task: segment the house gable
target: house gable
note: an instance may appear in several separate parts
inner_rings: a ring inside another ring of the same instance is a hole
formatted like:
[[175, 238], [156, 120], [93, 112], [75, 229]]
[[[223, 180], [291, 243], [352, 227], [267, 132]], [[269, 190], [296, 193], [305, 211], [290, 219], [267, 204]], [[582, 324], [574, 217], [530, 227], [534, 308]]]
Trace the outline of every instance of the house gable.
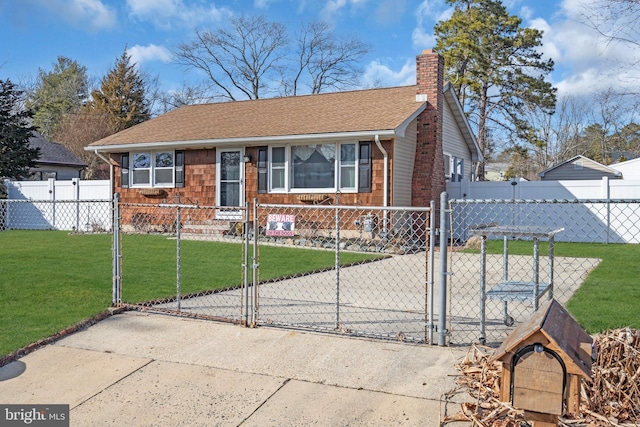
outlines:
[[584, 156], [579, 155], [558, 164], [539, 173], [541, 180], [598, 180], [607, 177], [611, 179], [619, 179], [623, 175], [619, 172]]

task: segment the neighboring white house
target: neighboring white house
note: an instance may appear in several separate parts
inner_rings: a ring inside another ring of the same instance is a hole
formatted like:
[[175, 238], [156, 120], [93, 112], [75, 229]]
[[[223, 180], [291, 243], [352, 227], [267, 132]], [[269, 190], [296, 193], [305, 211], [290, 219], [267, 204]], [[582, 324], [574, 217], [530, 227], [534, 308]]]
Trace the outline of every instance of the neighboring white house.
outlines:
[[635, 159], [629, 160], [615, 164], [609, 165], [610, 168], [620, 172], [622, 174], [622, 178], [626, 180], [640, 180], [640, 157]]

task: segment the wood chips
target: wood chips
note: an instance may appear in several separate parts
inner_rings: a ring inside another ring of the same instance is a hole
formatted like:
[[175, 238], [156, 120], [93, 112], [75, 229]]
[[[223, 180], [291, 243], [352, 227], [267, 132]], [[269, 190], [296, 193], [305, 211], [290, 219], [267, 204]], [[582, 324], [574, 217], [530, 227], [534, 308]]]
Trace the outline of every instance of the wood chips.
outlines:
[[[610, 331], [594, 336], [598, 356], [592, 366], [592, 381], [581, 380], [581, 415], [579, 419], [560, 418], [558, 425], [565, 427], [640, 426], [640, 331], [627, 328]], [[531, 425], [525, 420], [524, 411], [513, 408], [509, 402], [499, 401], [500, 380], [502, 367], [500, 362], [487, 363], [494, 349], [473, 344], [470, 348], [464, 360], [455, 367], [461, 373], [457, 381], [458, 387], [450, 392], [449, 396], [465, 391], [472, 397], [472, 401], [461, 403], [461, 413], [444, 416], [441, 425], [457, 421], [470, 421], [472, 426], [487, 427], [513, 427]]]

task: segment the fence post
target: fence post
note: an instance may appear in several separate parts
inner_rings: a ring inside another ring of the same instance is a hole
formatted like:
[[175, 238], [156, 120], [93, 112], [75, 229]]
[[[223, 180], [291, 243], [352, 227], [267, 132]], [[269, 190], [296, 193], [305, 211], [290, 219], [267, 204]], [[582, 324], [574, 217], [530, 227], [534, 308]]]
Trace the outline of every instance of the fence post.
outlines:
[[446, 328], [446, 320], [447, 312], [446, 308], [447, 300], [446, 293], [447, 295], [447, 249], [448, 239], [447, 216], [448, 197], [446, 192], [441, 192], [440, 209], [440, 280], [439, 293], [440, 299], [439, 303], [438, 330], [438, 346], [446, 346], [446, 338], [448, 332]]
[[335, 253], [335, 269], [336, 303], [336, 312], [335, 329], [338, 330], [341, 328], [340, 321], [340, 252], [339, 248], [340, 244], [340, 212], [339, 207], [340, 206], [336, 205], [335, 216], [336, 227], [335, 246], [336, 244]]
[[56, 183], [55, 179], [49, 177], [48, 182], [49, 189], [48, 191], [50, 196], [49, 197], [51, 204], [52, 209], [51, 214], [51, 223], [54, 230], [56, 227], [56, 192], [55, 194], [56, 187], [55, 183]]
[[115, 305], [121, 302], [121, 268], [120, 270], [121, 252], [120, 217], [119, 206], [120, 194], [115, 192], [113, 200], [113, 247], [112, 251], [113, 255], [112, 264], [113, 273], [112, 282], [112, 304]]
[[75, 231], [80, 233], [80, 187], [80, 178], [72, 178], [73, 192], [73, 197], [75, 201]]
[[181, 309], [181, 215], [180, 196], [178, 193], [176, 196], [177, 199], [176, 210], [176, 294], [177, 310], [180, 311]]
[[257, 324], [258, 306], [258, 270], [259, 266], [258, 253], [258, 235], [259, 231], [257, 198], [254, 198], [253, 205], [253, 239], [252, 262], [252, 314], [251, 325], [254, 326]]
[[434, 273], [435, 271], [434, 266], [435, 254], [434, 256], [435, 246], [436, 225], [435, 218], [436, 204], [433, 199], [430, 203], [430, 209], [429, 213], [430, 217], [429, 222], [429, 247], [427, 271], [427, 311], [428, 315], [427, 328], [428, 344], [434, 344], [433, 335], [435, 327], [433, 319], [434, 305]]
[[244, 319], [244, 326], [249, 326], [249, 220], [250, 220], [249, 216], [250, 212], [249, 207], [249, 202], [245, 202], [245, 217], [242, 228], [243, 234], [243, 271], [244, 293], [243, 315]]

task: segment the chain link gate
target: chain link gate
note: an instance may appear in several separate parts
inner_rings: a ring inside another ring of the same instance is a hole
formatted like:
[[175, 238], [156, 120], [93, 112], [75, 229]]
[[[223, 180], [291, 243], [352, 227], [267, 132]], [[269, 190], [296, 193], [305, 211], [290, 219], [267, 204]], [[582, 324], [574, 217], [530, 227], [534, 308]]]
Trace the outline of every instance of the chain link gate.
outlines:
[[430, 298], [433, 298], [433, 251], [428, 248], [434, 243], [433, 208], [361, 207], [353, 206], [256, 204], [254, 216], [254, 234], [258, 249], [256, 262], [259, 266], [256, 291], [256, 322], [260, 325], [275, 325], [360, 336], [415, 342], [431, 342], [434, 328], [433, 310], [429, 311]]
[[247, 259], [250, 249], [248, 235], [248, 207], [197, 206], [197, 204], [181, 203], [179, 197], [174, 201], [156, 204], [119, 203], [117, 196], [114, 202], [113, 287], [113, 303], [139, 309], [246, 324], [250, 322], [249, 280]]
[[[557, 256], [558, 247], [568, 243], [640, 243], [640, 200], [461, 200], [449, 201], [451, 224], [451, 249], [447, 261], [451, 276], [449, 288], [448, 326], [451, 344], [467, 345], [472, 342], [485, 341], [489, 345], [500, 344], [513, 328], [530, 317], [537, 306], [552, 297], [564, 306], [601, 261], [596, 258]], [[519, 286], [525, 286], [532, 293], [525, 296]], [[533, 289], [539, 289], [539, 298], [533, 298]]]

